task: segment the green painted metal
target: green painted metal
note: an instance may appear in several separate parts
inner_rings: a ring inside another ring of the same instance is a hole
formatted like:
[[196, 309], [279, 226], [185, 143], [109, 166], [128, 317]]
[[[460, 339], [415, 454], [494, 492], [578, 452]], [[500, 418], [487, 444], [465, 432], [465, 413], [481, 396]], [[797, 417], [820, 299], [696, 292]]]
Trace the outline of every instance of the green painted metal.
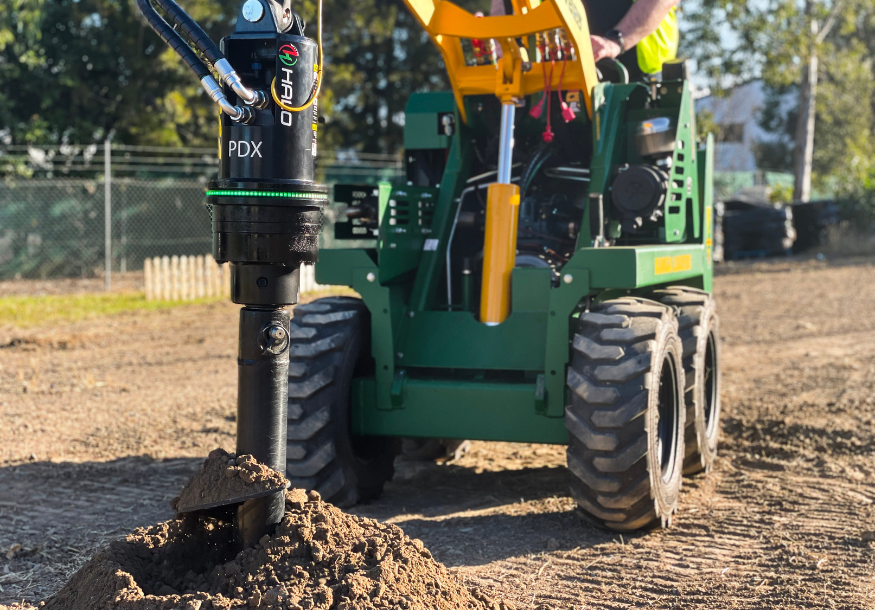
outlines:
[[674, 244], [658, 246], [622, 246], [607, 248], [582, 249], [578, 253], [582, 259], [582, 264], [590, 273], [591, 287], [595, 289], [606, 289], [610, 288], [631, 289], [641, 288], [676, 282], [688, 278], [702, 275], [705, 271], [704, 246], [700, 244]]
[[433, 214], [429, 249], [422, 252], [420, 262], [412, 288], [412, 293], [408, 306], [411, 311], [418, 312], [427, 310], [433, 302], [438, 287], [438, 283], [446, 258], [446, 249], [456, 211], [459, 196], [470, 167], [472, 154], [470, 145], [462, 148], [461, 144], [468, 135], [468, 130], [457, 116], [456, 123], [460, 130], [450, 141], [447, 161], [439, 190], [438, 201]]
[[702, 223], [704, 230], [705, 260], [707, 268], [703, 278], [703, 288], [711, 293], [713, 281], [713, 228], [714, 224], [713, 201], [713, 180], [715, 144], [713, 135], [708, 133], [704, 150], [699, 150], [698, 157], [700, 206], [703, 210]]
[[[559, 285], [552, 285], [549, 269], [515, 269], [512, 278], [511, 316], [502, 324], [490, 328], [478, 322], [471, 311], [450, 311], [441, 294], [448, 238], [471, 165], [472, 147], [468, 145], [477, 129], [476, 112], [469, 128], [456, 118], [457, 134], [451, 138], [440, 134], [439, 115], [455, 111], [451, 94], [414, 95], [410, 100], [404, 140], [409, 150], [447, 148], [447, 163], [439, 189], [381, 185], [379, 201], [380, 238], [374, 250], [323, 250], [316, 272], [318, 283], [347, 285], [359, 292], [370, 312], [375, 375], [354, 380], [351, 397], [353, 430], [367, 434], [565, 443], [564, 409], [569, 399], [565, 380], [575, 319], [590, 303], [627, 294], [640, 294], [672, 283], [711, 288], [713, 140], [709, 139], [703, 151], [696, 151], [692, 97], [685, 82], [665, 83], [657, 99], [652, 99], [649, 86], [598, 84], [594, 91], [594, 154], [591, 160], [589, 193], [602, 195], [606, 216], [611, 207], [610, 186], [619, 165], [642, 162], [629, 135], [634, 122], [656, 116], [671, 116], [677, 121], [678, 133], [665, 220], [649, 234], [638, 235], [615, 247], [593, 247], [589, 203], [584, 211], [576, 251], [561, 270]], [[420, 208], [411, 205], [431, 196], [430, 222], [420, 224]], [[398, 201], [407, 201], [407, 214], [400, 214]]]
[[[622, 147], [621, 132], [627, 104], [631, 96], [646, 96], [646, 88], [639, 84], [612, 86], [606, 83], [601, 83], [594, 88], [593, 97], [594, 110], [593, 129], [594, 150], [590, 166], [590, 175], [589, 194], [604, 194], [605, 211], [610, 204], [610, 195], [609, 190], [614, 168], [619, 162], [619, 155]], [[590, 232], [584, 229], [579, 233], [577, 247], [585, 247], [594, 245]], [[590, 216], [595, 212], [588, 202], [582, 216], [581, 227], [590, 227]]]
[[316, 267], [316, 281], [323, 284], [349, 286], [358, 292], [370, 312], [371, 320], [371, 354], [375, 362], [375, 374], [377, 404], [386, 409], [392, 409], [391, 388], [395, 378], [394, 353], [395, 338], [404, 310], [403, 287], [397, 285], [389, 287], [381, 285], [379, 278], [380, 270], [374, 259], [376, 253], [372, 251], [353, 249], [321, 250], [320, 260]]
[[398, 364], [407, 367], [422, 367], [527, 371], [542, 371], [544, 366], [544, 352], [531, 346], [542, 346], [546, 340], [547, 311], [550, 288], [550, 269], [517, 268], [512, 273], [512, 294], [513, 312], [503, 324], [491, 327], [480, 323], [470, 311], [434, 311], [410, 312], [402, 321], [398, 342]]
[[383, 183], [379, 186], [379, 223], [378, 258], [382, 283], [388, 283], [397, 280], [418, 267], [421, 255], [428, 247], [431, 232], [432, 218], [439, 192], [433, 188], [408, 186], [395, 186]]
[[376, 403], [377, 389], [373, 378], [358, 378], [353, 380], [351, 391], [351, 402], [358, 407], [353, 409], [351, 425], [354, 432], [363, 435], [383, 435], [413, 437], [431, 437], [559, 444], [567, 444], [567, 432], [561, 419], [552, 419], [539, 416], [535, 410], [537, 383], [502, 383], [479, 380], [473, 381], [453, 379], [420, 379], [409, 377], [403, 385], [402, 394], [407, 408], [393, 411], [380, 410]]
[[404, 146], [406, 150], [430, 149], [445, 149], [449, 144], [449, 137], [442, 133], [439, 118], [444, 113], [454, 114], [456, 111], [455, 100], [451, 90], [440, 92], [428, 92], [412, 94], [408, 101], [405, 112], [404, 139]]
[[[695, 148], [695, 124], [693, 100], [687, 82], [669, 82], [662, 84], [667, 93], [662, 98], [661, 109], [676, 117], [677, 123], [677, 132], [676, 139], [679, 144], [674, 151], [670, 186], [667, 196], [664, 221], [666, 243], [676, 243], [690, 241], [687, 234], [688, 220], [693, 229], [693, 238], [701, 239], [701, 230], [699, 208], [694, 199], [698, 198], [698, 172], [696, 167], [697, 155]], [[677, 102], [677, 106], [672, 105]]]

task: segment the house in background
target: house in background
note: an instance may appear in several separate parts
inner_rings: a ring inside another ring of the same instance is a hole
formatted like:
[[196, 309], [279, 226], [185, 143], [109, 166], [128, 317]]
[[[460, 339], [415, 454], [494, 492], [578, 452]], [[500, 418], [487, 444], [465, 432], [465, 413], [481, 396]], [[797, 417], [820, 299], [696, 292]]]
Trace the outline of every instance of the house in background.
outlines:
[[[696, 113], [707, 111], [721, 130], [716, 142], [715, 159], [715, 191], [719, 199], [735, 198], [748, 201], [769, 202], [774, 187], [792, 188], [793, 181], [792, 173], [758, 165], [757, 150], [761, 144], [780, 144], [783, 140], [787, 145], [786, 135], [767, 131], [760, 125], [762, 113], [770, 100], [769, 93], [761, 80], [755, 80], [730, 89], [722, 95], [707, 95], [696, 100]], [[791, 92], [778, 99], [778, 113], [784, 116], [793, 110], [798, 98]]]
[[[715, 158], [715, 170], [723, 172], [749, 172], [775, 169], [758, 167], [756, 155], [757, 146], [762, 143], [776, 143], [781, 141], [782, 135], [765, 131], [760, 125], [760, 116], [768, 100], [768, 95], [762, 80], [755, 80], [733, 88], [721, 96], [709, 95], [696, 100], [696, 112], [708, 111], [713, 117], [714, 122], [722, 128], [721, 138], [718, 139]], [[780, 112], [785, 116], [797, 103], [796, 97], [791, 91], [780, 98]]]

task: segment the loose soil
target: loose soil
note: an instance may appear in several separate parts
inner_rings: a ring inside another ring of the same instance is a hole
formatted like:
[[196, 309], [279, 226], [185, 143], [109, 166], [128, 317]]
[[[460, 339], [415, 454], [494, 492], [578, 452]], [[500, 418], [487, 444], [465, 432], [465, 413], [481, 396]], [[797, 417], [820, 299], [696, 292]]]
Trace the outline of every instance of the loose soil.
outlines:
[[178, 514], [228, 504], [240, 499], [251, 499], [270, 492], [285, 489], [289, 484], [284, 475], [256, 461], [252, 455], [236, 455], [217, 448], [210, 452], [201, 469], [188, 481], [178, 497], [171, 502], [171, 506]]
[[[400, 527], [407, 536], [418, 539], [464, 584], [524, 608], [875, 608], [875, 315], [875, 259], [828, 262], [788, 260], [724, 267], [715, 282], [723, 336], [723, 433], [718, 461], [712, 474], [685, 479], [679, 512], [672, 529], [622, 536], [594, 529], [577, 518], [570, 499], [563, 447], [474, 442], [468, 455], [441, 466], [398, 462], [398, 474], [379, 501], [354, 509], [354, 514]], [[53, 594], [107, 541], [173, 517], [168, 503], [214, 446], [233, 447], [237, 308], [223, 303], [91, 320], [60, 328], [1, 330], [0, 385], [0, 604], [33, 604]]]
[[[380, 608], [401, 608], [412, 610], [514, 610], [503, 603], [496, 603], [479, 591], [470, 591], [436, 561], [420, 541], [408, 538], [400, 528], [345, 513], [321, 501], [318, 493], [296, 489], [286, 493], [286, 513], [273, 536], [264, 535], [255, 547], [237, 551], [232, 524], [198, 513], [136, 531], [123, 541], [115, 541], [84, 565], [60, 592], [45, 602], [45, 610], [160, 610], [169, 608], [230, 610], [243, 607], [294, 610], [374, 610]], [[216, 461], [209, 460], [204, 468], [209, 471]]]

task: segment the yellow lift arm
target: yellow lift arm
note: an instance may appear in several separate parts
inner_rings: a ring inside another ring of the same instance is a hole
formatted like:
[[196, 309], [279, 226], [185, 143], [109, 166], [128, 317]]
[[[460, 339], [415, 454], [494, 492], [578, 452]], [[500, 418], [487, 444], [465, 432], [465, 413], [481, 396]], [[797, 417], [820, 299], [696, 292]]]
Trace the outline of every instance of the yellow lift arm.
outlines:
[[[465, 96], [495, 94], [502, 103], [500, 143], [497, 181], [488, 187], [480, 321], [488, 325], [498, 325], [510, 315], [511, 274], [515, 264], [520, 195], [518, 186], [511, 184], [514, 115], [516, 103], [524, 97], [544, 90], [546, 81], [554, 91], [564, 84], [564, 89], [583, 93], [587, 114], [592, 117], [592, 90], [598, 81], [585, 11], [580, 0], [512, 0], [515, 15], [478, 17], [445, 0], [404, 0], [408, 7], [442, 53], [462, 120], [467, 124], [467, 115], [464, 103]], [[565, 65], [564, 76], [551, 69], [547, 77], [545, 62], [532, 63], [524, 73], [521, 50], [516, 40], [562, 28], [575, 53]], [[494, 39], [502, 48], [502, 56], [495, 65], [467, 66], [460, 41], [464, 39]]]
[[[576, 51], [574, 60], [567, 63], [563, 82], [565, 90], [578, 90], [583, 91], [587, 112], [592, 117], [591, 91], [597, 82], [596, 71], [585, 12], [580, 0], [545, 0], [539, 4], [536, 0], [513, 0], [516, 14], [507, 16], [477, 17], [447, 0], [404, 0], [408, 7], [442, 53], [462, 119], [468, 123], [463, 101], [465, 96], [494, 94], [504, 103], [544, 90], [544, 63], [533, 63], [530, 71], [522, 73], [522, 60], [516, 38], [524, 38], [537, 33], [562, 28]], [[502, 56], [498, 61], [498, 66], [466, 66], [461, 43], [462, 38], [475, 39], [493, 39], [502, 47]], [[559, 84], [559, 75], [554, 73], [551, 85], [554, 91]]]

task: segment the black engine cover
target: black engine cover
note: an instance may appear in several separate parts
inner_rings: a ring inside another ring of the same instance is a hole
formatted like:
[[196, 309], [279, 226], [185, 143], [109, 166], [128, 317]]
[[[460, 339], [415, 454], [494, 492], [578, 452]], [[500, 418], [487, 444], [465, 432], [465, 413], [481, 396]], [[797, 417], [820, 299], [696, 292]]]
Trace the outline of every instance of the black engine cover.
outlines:
[[635, 218], [655, 220], [654, 213], [664, 204], [670, 179], [667, 173], [656, 167], [649, 165], [633, 165], [618, 174], [613, 183], [611, 193], [612, 202], [615, 208], [621, 212], [624, 218]]

